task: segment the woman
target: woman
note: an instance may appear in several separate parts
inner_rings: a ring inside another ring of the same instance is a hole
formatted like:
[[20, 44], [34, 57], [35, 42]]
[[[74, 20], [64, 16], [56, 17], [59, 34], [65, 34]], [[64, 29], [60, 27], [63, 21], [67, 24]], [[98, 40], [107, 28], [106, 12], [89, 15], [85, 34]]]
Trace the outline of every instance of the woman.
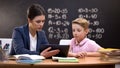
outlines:
[[11, 53], [11, 55], [20, 54], [32, 54], [41, 55], [47, 58], [48, 57], [50, 57], [59, 53], [59, 50], [55, 50], [49, 51], [51, 49], [50, 47], [44, 50], [40, 53], [40, 45], [43, 44], [48, 44], [48, 41], [45, 35], [45, 33], [42, 29], [45, 22], [45, 11], [43, 7], [37, 4], [34, 4], [32, 5], [28, 8], [27, 13], [28, 23], [22, 26], [18, 27], [15, 28], [13, 32], [12, 39], [12, 47], [10, 55]]

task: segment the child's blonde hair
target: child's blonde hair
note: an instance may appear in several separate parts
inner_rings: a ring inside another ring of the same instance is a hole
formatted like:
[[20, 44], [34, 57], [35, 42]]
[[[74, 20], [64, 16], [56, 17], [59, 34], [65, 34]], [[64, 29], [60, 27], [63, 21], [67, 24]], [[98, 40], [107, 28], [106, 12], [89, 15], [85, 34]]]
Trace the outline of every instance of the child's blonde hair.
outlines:
[[88, 21], [84, 18], [77, 18], [71, 22], [73, 23], [71, 24], [78, 24], [84, 28], [84, 29], [88, 29], [89, 27], [89, 21]]

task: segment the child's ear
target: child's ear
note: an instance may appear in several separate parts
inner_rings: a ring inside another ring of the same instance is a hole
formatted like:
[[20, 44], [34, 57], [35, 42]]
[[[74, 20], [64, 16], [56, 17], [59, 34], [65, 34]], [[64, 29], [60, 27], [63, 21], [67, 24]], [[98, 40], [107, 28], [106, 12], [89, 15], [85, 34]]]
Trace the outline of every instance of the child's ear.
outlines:
[[89, 29], [87, 29], [85, 31], [87, 35], [89, 33]]

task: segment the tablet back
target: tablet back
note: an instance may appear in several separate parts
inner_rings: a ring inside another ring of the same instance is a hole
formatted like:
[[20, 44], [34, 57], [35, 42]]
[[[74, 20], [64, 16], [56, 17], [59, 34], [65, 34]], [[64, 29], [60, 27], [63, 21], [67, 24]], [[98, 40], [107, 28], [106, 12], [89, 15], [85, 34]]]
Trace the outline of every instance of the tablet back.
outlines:
[[60, 50], [59, 54], [58, 54], [54, 56], [63, 57], [67, 57], [68, 52], [69, 48], [69, 45], [65, 45], [53, 44], [46, 44], [48, 45], [42, 44], [44, 45], [40, 45], [40, 52], [41, 52], [45, 49], [49, 47], [51, 47], [51, 50], [59, 49]]

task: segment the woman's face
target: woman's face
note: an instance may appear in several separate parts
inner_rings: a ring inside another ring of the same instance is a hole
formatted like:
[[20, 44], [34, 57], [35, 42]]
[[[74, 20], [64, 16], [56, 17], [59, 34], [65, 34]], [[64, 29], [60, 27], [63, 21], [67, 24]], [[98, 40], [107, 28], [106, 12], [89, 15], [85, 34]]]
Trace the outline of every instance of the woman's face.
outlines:
[[29, 24], [31, 28], [37, 31], [43, 30], [42, 29], [45, 22], [45, 16], [43, 15], [39, 15], [41, 16], [36, 16], [33, 20], [29, 20]]
[[88, 32], [88, 29], [84, 30], [84, 28], [78, 24], [72, 24], [72, 30], [74, 38], [79, 42], [83, 40], [86, 36]]

